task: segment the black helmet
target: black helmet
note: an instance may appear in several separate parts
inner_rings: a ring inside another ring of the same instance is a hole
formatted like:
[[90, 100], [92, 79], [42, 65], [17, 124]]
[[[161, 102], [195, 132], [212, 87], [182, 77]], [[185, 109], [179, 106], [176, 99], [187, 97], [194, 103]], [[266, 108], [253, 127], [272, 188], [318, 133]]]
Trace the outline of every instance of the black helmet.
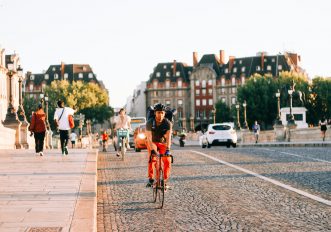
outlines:
[[160, 103], [158, 103], [154, 105], [154, 111], [165, 111], [166, 107], [162, 104]]

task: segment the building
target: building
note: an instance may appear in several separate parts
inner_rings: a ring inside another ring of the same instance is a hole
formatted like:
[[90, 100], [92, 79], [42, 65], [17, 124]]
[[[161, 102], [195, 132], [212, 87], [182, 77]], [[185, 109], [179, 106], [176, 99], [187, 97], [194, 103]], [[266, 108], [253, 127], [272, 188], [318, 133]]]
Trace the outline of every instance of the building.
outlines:
[[[146, 82], [141, 82], [136, 88], [133, 92], [133, 96], [129, 99], [131, 102], [131, 107], [130, 111], [127, 111], [127, 115], [128, 114], [132, 117], [145, 117], [146, 115], [146, 97], [145, 93], [146, 89]], [[128, 102], [127, 105], [129, 104]]]
[[50, 65], [47, 71], [41, 74], [34, 74], [30, 72], [27, 73], [26, 79], [24, 87], [24, 92], [31, 97], [38, 98], [40, 93], [42, 92], [45, 87], [50, 85], [52, 81], [61, 80], [68, 80], [71, 84], [71, 82], [76, 81], [90, 82], [98, 84], [101, 88], [105, 89], [103, 82], [97, 80], [97, 75], [93, 72], [91, 67], [87, 64], [64, 64], [62, 61], [61, 65]]
[[287, 53], [275, 55], [270, 55], [265, 52], [258, 53], [256, 56], [239, 58], [232, 56], [225, 63], [225, 54], [222, 49], [218, 56], [214, 54], [205, 54], [199, 61], [197, 52], [193, 52], [193, 66], [189, 66], [184, 63], [180, 63], [175, 61], [171, 63], [160, 63], [156, 66], [147, 83], [146, 94], [146, 102], [147, 106], [160, 102], [178, 110], [177, 121], [174, 126], [175, 129], [200, 130], [202, 126], [204, 128], [211, 122], [215, 112], [213, 107], [217, 101], [222, 101], [231, 107], [237, 102], [236, 95], [238, 86], [244, 85], [246, 80], [254, 74], [269, 74], [275, 77], [282, 71], [295, 71], [304, 73], [304, 70], [300, 68], [300, 55], [293, 53]]

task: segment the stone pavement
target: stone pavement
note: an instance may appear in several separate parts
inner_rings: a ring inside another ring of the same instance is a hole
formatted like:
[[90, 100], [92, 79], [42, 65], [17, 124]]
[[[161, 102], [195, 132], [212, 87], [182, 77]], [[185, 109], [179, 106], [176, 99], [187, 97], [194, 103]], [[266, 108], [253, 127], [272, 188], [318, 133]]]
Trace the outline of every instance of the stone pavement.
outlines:
[[43, 157], [35, 154], [33, 150], [0, 150], [0, 232], [6, 232], [15, 231], [19, 232], [46, 231], [59, 231], [63, 232], [70, 231], [96, 231], [96, 204], [97, 158], [98, 152], [94, 150], [77, 149], [71, 150], [70, 148], [68, 156], [61, 156], [60, 150], [45, 150]]

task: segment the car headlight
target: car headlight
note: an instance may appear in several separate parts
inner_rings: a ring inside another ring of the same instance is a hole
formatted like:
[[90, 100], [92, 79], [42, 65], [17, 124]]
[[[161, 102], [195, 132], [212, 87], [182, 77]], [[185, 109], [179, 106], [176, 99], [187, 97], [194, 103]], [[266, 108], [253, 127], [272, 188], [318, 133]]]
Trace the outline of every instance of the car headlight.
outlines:
[[138, 133], [138, 138], [143, 139], [147, 138], [146, 137], [145, 134], [141, 133], [139, 135]]

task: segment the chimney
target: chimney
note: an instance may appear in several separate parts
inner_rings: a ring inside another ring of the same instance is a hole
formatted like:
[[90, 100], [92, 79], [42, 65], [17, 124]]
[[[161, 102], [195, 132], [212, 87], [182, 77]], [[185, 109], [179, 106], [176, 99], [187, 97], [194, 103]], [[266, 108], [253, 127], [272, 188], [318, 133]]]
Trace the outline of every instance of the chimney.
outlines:
[[298, 66], [300, 60], [300, 56], [296, 53], [289, 53], [290, 59], [292, 64], [295, 64], [293, 65]]
[[198, 56], [197, 52], [193, 52], [193, 67], [196, 67], [198, 64]]
[[64, 62], [61, 61], [61, 80], [64, 80], [64, 76], [65, 66]]
[[263, 72], [264, 68], [264, 52], [261, 52], [261, 69]]
[[224, 50], [220, 50], [220, 63], [221, 65], [225, 64], [225, 54]]
[[229, 56], [229, 72], [231, 72], [234, 62], [235, 58], [235, 56]]
[[176, 60], [174, 60], [173, 63], [173, 77], [177, 76], [176, 75]]

